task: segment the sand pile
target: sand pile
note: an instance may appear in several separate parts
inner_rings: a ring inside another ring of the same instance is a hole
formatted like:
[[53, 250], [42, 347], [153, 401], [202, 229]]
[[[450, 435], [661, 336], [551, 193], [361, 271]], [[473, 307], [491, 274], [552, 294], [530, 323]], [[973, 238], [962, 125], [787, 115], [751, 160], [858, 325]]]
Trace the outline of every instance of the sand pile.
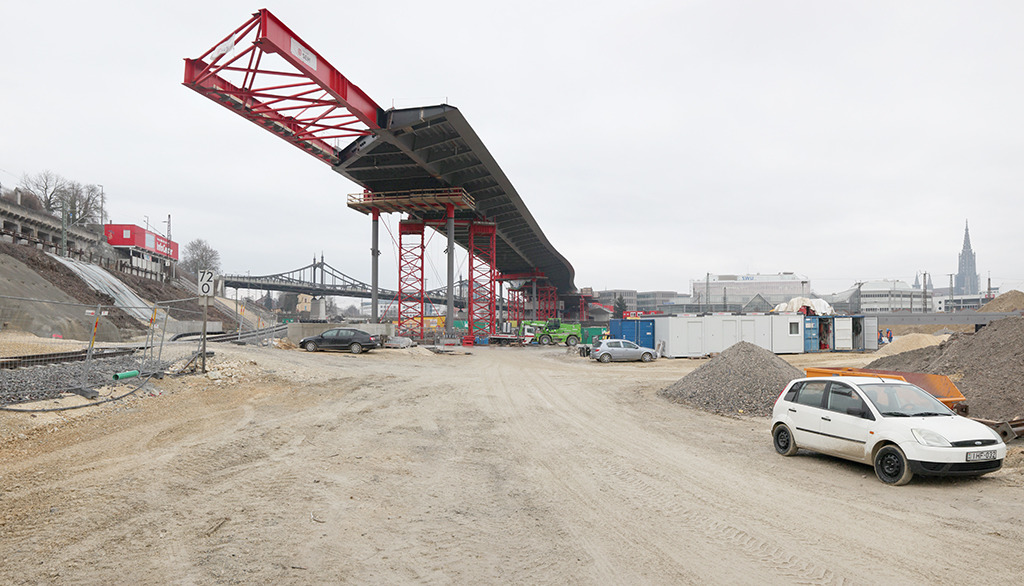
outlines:
[[995, 321], [974, 334], [955, 334], [940, 345], [927, 347], [881, 358], [870, 363], [865, 368], [929, 373], [949, 376], [965, 396], [972, 416], [988, 419], [1003, 420], [1024, 416], [1024, 317], [1011, 317]]
[[877, 357], [888, 356], [931, 346], [935, 346], [940, 344], [948, 339], [950, 335], [936, 335], [920, 333], [913, 333], [897, 337], [892, 343], [886, 344], [876, 352]]
[[748, 342], [739, 342], [726, 350], [672, 385], [658, 392], [671, 401], [687, 404], [703, 410], [721, 414], [739, 414], [761, 416], [770, 416], [774, 402], [787, 383], [796, 378], [804, 377], [804, 373], [786, 362], [771, 352]]
[[1008, 312], [1024, 310], [1024, 293], [1017, 290], [1011, 290], [998, 296], [994, 299], [980, 308], [978, 312]]

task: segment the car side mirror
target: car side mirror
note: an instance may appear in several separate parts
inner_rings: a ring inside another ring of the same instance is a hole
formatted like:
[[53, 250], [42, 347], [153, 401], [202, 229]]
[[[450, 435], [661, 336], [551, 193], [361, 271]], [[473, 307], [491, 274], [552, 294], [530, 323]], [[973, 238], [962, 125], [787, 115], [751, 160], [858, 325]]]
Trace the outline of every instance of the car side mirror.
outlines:
[[845, 412], [849, 415], [872, 420], [874, 419], [868, 410], [863, 407], [849, 407]]

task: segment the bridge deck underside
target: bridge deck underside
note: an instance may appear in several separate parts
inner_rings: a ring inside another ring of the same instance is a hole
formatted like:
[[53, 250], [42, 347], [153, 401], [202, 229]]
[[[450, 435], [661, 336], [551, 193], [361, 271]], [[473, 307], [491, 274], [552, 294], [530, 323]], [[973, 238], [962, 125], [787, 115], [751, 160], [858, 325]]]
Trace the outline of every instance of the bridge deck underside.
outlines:
[[[339, 153], [340, 163], [333, 169], [371, 192], [398, 192], [462, 187], [473, 199], [473, 209], [456, 209], [456, 218], [461, 220], [482, 219], [496, 223], [495, 265], [504, 275], [541, 271], [561, 294], [575, 292], [574, 272], [568, 261], [558, 253], [545, 236], [514, 188], [459, 111], [447, 104], [430, 107], [388, 111], [385, 127], [368, 136], [359, 138]], [[435, 208], [419, 210], [412, 208], [407, 210], [413, 218], [443, 223], [444, 213]], [[455, 240], [465, 248], [469, 247], [469, 228], [464, 225], [456, 225]], [[445, 231], [441, 224], [436, 228]]]

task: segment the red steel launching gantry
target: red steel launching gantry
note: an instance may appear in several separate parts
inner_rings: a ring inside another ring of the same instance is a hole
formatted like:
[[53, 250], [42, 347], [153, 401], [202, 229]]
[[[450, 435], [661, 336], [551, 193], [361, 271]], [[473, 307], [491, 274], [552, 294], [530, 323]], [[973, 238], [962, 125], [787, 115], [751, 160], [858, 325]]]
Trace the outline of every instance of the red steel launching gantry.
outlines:
[[579, 318], [585, 318], [583, 298], [575, 293], [572, 267], [549, 242], [496, 162], [456, 108], [446, 105], [386, 111], [265, 8], [196, 59], [186, 59], [183, 84], [307, 152], [362, 187], [364, 192], [348, 196], [348, 207], [371, 216], [373, 224], [372, 260], [373, 318], [377, 319], [378, 222], [380, 213], [405, 213], [399, 232], [399, 330], [422, 338], [425, 290], [423, 230], [428, 226], [448, 236], [448, 332], [454, 320], [454, 243], [469, 251], [468, 323], [471, 335], [494, 333], [501, 283], [509, 282], [517, 313], [523, 314], [531, 302], [535, 318], [557, 317], [560, 295], [579, 299]]

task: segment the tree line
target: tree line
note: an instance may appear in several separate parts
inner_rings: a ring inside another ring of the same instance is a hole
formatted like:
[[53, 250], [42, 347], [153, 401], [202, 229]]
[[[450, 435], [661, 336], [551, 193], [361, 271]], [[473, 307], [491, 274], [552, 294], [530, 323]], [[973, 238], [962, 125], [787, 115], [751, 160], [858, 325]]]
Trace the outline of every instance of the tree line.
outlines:
[[[106, 199], [102, 185], [81, 183], [48, 170], [33, 174], [24, 174], [15, 189], [6, 189], [0, 184], [0, 199], [12, 202], [19, 202], [26, 209], [59, 217], [64, 213], [66, 224], [106, 224]], [[183, 248], [179, 269], [195, 274], [201, 269], [208, 269], [219, 273], [221, 269], [220, 253], [203, 239], [194, 239]]]
[[105, 195], [101, 185], [93, 184], [86, 184], [66, 178], [51, 171], [47, 170], [34, 174], [25, 174], [15, 189], [0, 189], [0, 198], [14, 202], [20, 198], [22, 206], [32, 210], [57, 216], [64, 214], [68, 224], [101, 223], [105, 222]]

